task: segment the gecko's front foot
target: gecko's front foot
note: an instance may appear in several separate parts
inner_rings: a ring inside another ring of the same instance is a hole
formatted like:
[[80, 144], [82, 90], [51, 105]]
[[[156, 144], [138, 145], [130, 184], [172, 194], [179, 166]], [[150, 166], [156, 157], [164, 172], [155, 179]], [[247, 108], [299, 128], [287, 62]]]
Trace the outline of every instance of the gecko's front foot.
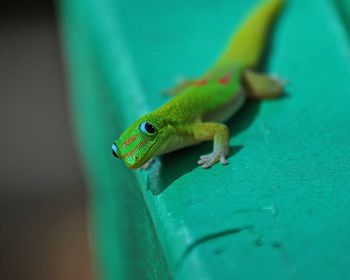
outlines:
[[141, 170], [145, 170], [149, 169], [152, 164], [153, 163], [155, 159], [153, 158], [149, 160], [147, 162], [141, 166]]
[[200, 158], [197, 163], [203, 168], [205, 169], [209, 168], [217, 162], [219, 162], [223, 165], [227, 165], [228, 163], [227, 159], [226, 158], [226, 153], [224, 152], [215, 152], [215, 151], [207, 155], [200, 156]]

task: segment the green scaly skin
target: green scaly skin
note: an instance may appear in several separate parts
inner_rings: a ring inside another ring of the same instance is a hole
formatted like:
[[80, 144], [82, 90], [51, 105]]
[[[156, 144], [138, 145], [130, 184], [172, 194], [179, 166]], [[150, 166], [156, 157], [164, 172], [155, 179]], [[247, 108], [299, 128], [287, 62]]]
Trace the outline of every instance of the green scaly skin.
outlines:
[[265, 98], [281, 96], [282, 86], [280, 82], [263, 75], [248, 72], [247, 70], [255, 67], [261, 54], [270, 25], [283, 3], [283, 0], [267, 0], [255, 9], [234, 36], [227, 49], [214, 66], [202, 77], [179, 86], [172, 91], [177, 94], [168, 102], [156, 110], [147, 114], [136, 121], [128, 128], [112, 146], [113, 154], [124, 161], [129, 168], [147, 167], [154, 157], [185, 147], [197, 144], [204, 141], [214, 141], [213, 153], [200, 157], [198, 162], [203, 168], [207, 168], [219, 161], [223, 165], [227, 164], [227, 160], [229, 141], [229, 128], [222, 123], [240, 108], [246, 97]]

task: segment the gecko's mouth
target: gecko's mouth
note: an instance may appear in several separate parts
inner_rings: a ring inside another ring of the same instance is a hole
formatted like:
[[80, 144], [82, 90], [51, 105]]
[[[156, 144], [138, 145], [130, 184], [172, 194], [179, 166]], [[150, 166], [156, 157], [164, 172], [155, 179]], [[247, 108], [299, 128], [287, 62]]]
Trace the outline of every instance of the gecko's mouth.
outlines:
[[131, 156], [134, 160], [128, 160], [128, 158], [123, 157], [123, 159], [125, 163], [128, 167], [132, 169], [136, 169], [140, 167], [146, 163], [147, 161], [151, 159], [154, 154], [154, 151], [158, 142], [158, 139], [156, 139], [151, 145], [148, 149], [148, 152], [141, 158], [140, 158], [136, 155], [135, 154]]

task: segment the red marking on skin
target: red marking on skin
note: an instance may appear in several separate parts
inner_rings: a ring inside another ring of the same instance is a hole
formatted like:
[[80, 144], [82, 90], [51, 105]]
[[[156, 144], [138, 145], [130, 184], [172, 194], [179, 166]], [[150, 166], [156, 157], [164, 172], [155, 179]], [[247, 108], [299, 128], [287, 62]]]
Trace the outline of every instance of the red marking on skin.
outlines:
[[134, 140], [138, 137], [135, 135], [133, 136], [132, 136], [125, 141], [122, 146], [124, 148], [128, 146], [128, 145], [134, 141], [136, 141]]
[[224, 76], [218, 80], [218, 82], [225, 85], [229, 83], [230, 81], [230, 77], [227, 75]]
[[208, 83], [207, 79], [203, 79], [199, 80], [196, 80], [193, 84], [196, 86], [202, 86], [207, 84]]
[[124, 157], [127, 158], [125, 157], [129, 157], [133, 155], [136, 151], [140, 149], [145, 145], [146, 145], [148, 141], [149, 140], [145, 139], [143, 140], [133, 149], [126, 154], [125, 155]]

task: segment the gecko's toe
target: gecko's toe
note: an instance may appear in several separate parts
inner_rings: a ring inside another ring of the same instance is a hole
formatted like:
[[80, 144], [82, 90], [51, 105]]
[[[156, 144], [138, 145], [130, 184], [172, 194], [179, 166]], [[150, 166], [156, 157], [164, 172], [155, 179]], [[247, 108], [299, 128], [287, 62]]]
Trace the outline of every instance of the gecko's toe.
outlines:
[[206, 160], [211, 157], [211, 154], [207, 154], [209, 155], [204, 155], [200, 156], [200, 160]]
[[141, 166], [141, 170], [145, 170], [149, 169], [152, 164], [154, 161], [153, 157], [152, 159], [151, 159]]
[[204, 169], [208, 169], [210, 166], [211, 168], [211, 166], [207, 164], [204, 164], [200, 166]]
[[203, 168], [205, 169], [209, 168], [217, 162], [219, 162], [223, 165], [229, 164], [225, 157], [224, 153], [217, 152], [213, 152], [213, 153], [206, 155], [200, 156], [200, 158], [197, 163]]
[[222, 155], [220, 158], [220, 163], [223, 165], [227, 165], [228, 163], [227, 159], [225, 158], [226, 157]]
[[204, 156], [201, 156], [197, 163], [200, 165], [201, 165], [208, 162], [210, 158], [210, 156], [208, 155]]

